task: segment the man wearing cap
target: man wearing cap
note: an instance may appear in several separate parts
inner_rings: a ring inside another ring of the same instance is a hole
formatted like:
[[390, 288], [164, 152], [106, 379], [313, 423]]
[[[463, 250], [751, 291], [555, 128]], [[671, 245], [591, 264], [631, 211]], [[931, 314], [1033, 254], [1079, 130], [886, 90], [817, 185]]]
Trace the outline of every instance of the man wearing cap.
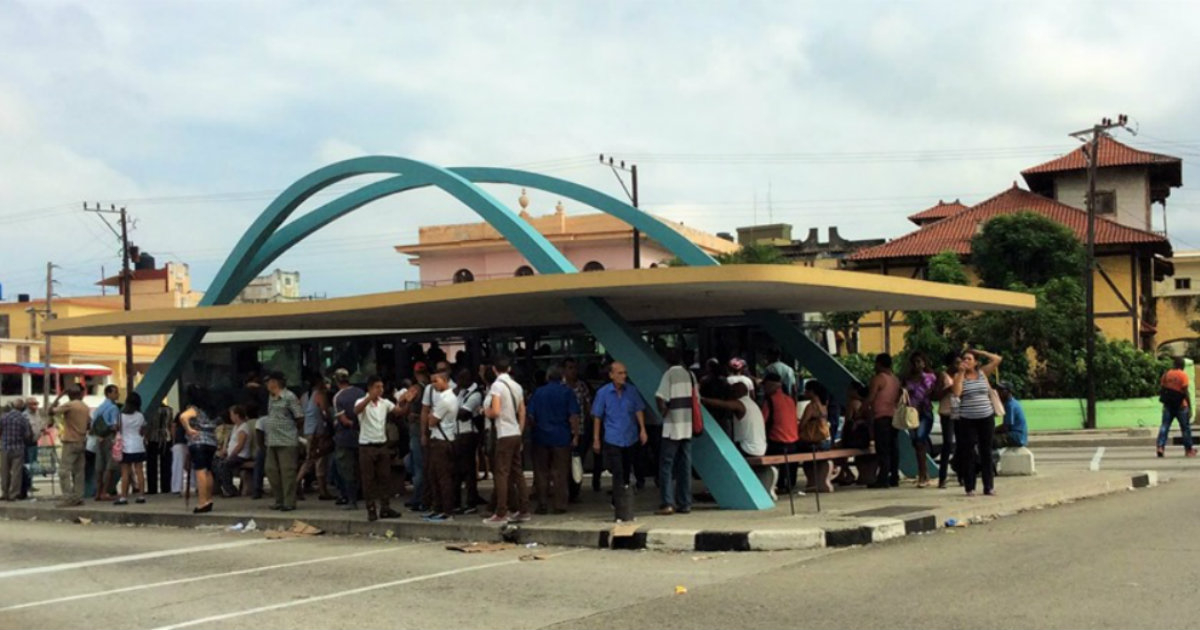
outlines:
[[335, 465], [338, 473], [340, 496], [336, 503], [348, 510], [356, 510], [359, 493], [358, 470], [359, 466], [358, 453], [359, 423], [355, 410], [356, 402], [365, 396], [365, 391], [351, 384], [348, 370], [340, 368], [334, 371], [334, 380], [338, 389], [332, 399], [334, 422]]
[[1005, 411], [1002, 425], [995, 428], [993, 441], [995, 448], [1012, 447], [1023, 447], [1028, 445], [1027, 421], [1020, 403], [1012, 394], [1012, 384], [1007, 382], [1000, 382], [996, 388], [997, 392], [1003, 404]]

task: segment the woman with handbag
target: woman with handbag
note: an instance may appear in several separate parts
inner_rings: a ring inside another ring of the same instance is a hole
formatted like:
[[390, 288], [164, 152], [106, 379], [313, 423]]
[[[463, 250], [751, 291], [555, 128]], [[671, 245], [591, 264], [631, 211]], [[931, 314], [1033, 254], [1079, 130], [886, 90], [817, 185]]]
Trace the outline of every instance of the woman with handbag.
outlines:
[[930, 438], [934, 420], [933, 415], [932, 398], [938, 377], [932, 371], [924, 354], [919, 351], [913, 351], [908, 358], [908, 367], [904, 382], [910, 405], [917, 410], [919, 421], [917, 429], [908, 431], [916, 454], [918, 473], [917, 487], [922, 488], [929, 486], [927, 455], [932, 446]]
[[[992, 461], [992, 442], [996, 415], [1003, 415], [1003, 408], [989, 382], [989, 378], [1003, 360], [1000, 356], [980, 350], [970, 349], [962, 352], [959, 367], [954, 379], [953, 394], [960, 398], [959, 415], [957, 426], [958, 450], [956, 456], [967, 496], [974, 496], [978, 469], [982, 467], [984, 495], [995, 495]], [[981, 366], [979, 360], [981, 356], [989, 361]]]
[[[828, 411], [830, 399], [828, 389], [818, 381], [809, 378], [804, 384], [804, 396], [808, 401], [798, 421], [798, 449], [801, 454], [829, 450], [831, 444]], [[816, 490], [817, 481], [813, 462], [803, 462], [805, 476], [808, 481], [806, 490]]]

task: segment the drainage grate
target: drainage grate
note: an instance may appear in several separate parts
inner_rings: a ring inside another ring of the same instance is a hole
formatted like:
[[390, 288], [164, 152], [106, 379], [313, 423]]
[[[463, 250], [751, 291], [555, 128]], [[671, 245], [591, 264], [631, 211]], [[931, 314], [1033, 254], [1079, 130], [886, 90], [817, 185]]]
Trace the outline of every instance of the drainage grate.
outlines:
[[869, 517], [894, 517], [913, 513], [929, 511], [934, 508], [927, 506], [909, 506], [897, 505], [895, 506], [886, 506], [847, 514], [848, 516]]

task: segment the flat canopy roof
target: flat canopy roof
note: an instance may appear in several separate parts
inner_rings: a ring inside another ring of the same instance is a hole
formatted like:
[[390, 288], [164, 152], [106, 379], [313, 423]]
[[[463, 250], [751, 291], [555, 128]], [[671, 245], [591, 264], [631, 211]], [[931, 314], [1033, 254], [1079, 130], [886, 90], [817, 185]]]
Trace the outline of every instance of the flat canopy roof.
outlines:
[[604, 298], [627, 322], [656, 321], [738, 316], [748, 310], [773, 309], [784, 313], [893, 310], [1022, 310], [1035, 308], [1034, 295], [946, 284], [876, 274], [786, 265], [732, 265], [726, 266], [661, 268], [527, 276], [315, 301], [138, 310], [55, 320], [46, 323], [46, 333], [101, 336], [167, 334], [181, 327], [203, 326], [215, 331], [347, 329], [450, 328], [475, 329], [578, 324], [578, 320], [563, 300], [570, 297]]

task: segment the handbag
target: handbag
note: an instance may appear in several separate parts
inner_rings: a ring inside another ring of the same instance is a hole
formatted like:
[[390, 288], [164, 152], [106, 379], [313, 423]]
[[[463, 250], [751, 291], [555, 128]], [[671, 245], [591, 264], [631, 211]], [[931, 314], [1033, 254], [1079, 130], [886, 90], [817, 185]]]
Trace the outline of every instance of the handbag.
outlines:
[[897, 404], [896, 410], [893, 416], [892, 425], [894, 429], [901, 430], [914, 430], [918, 428], [920, 424], [920, 419], [918, 411], [915, 407], [911, 406], [909, 396], [906, 389], [902, 389], [901, 397]]
[[581, 484], [583, 480], [583, 474], [584, 474], [582, 457], [577, 454], [572, 454], [571, 461], [571, 479], [573, 484]]
[[117, 425], [117, 429], [111, 450], [111, 459], [115, 462], [121, 462], [123, 459], [123, 448], [124, 444], [122, 430], [122, 422], [119, 418]]
[[802, 423], [799, 428], [799, 440], [804, 443], [815, 444], [821, 443], [827, 440], [831, 437], [829, 424], [818, 417]]
[[994, 413], [997, 418], [1003, 418], [1005, 415], [1005, 410], [1003, 404], [996, 391], [992, 386], [990, 380], [986, 381], [988, 385], [988, 394]]
[[704, 430], [704, 421], [698, 389], [698, 384], [693, 374], [689, 370], [689, 374], [692, 384], [692, 431], [693, 437], [702, 435]]

